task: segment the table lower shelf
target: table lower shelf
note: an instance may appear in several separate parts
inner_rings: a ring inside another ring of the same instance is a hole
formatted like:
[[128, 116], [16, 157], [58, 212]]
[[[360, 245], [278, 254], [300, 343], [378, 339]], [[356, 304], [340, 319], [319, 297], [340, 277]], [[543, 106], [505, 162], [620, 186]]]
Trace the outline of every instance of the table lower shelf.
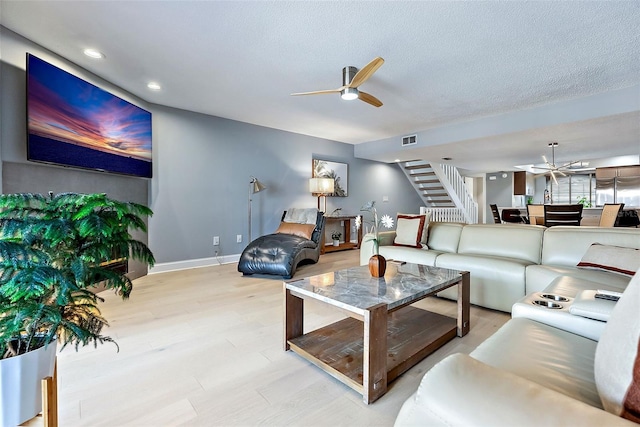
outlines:
[[344, 242], [337, 246], [329, 245], [325, 245], [322, 249], [323, 254], [324, 253], [328, 253], [338, 251], [349, 250], [354, 249], [358, 249], [359, 247], [358, 243], [350, 242]]
[[[387, 385], [393, 380], [457, 335], [457, 324], [455, 319], [410, 306], [390, 313], [387, 320]], [[348, 318], [292, 339], [288, 340], [291, 350], [302, 356], [352, 388], [361, 393], [363, 392], [363, 353], [364, 343], [362, 322], [352, 318]]]

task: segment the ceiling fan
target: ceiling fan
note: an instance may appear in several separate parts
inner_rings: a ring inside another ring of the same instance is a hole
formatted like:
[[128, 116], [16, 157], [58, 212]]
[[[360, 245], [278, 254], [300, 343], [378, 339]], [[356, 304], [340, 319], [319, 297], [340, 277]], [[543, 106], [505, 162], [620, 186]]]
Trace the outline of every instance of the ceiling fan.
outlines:
[[350, 66], [344, 67], [342, 71], [343, 77], [343, 86], [339, 87], [341, 88], [298, 93], [292, 93], [291, 96], [308, 95], [313, 95], [335, 93], [340, 93], [343, 100], [349, 100], [358, 99], [376, 107], [380, 107], [384, 104], [375, 97], [358, 89], [360, 85], [367, 81], [380, 66], [384, 63], [384, 59], [380, 57], [376, 57], [359, 71], [356, 67]]
[[555, 174], [556, 172], [562, 176], [566, 176], [567, 173], [573, 173], [573, 171], [568, 170], [571, 166], [578, 163], [583, 163], [580, 161], [574, 161], [558, 166], [555, 165], [555, 149], [559, 144], [556, 142], [551, 142], [547, 145], [552, 148], [552, 159], [550, 163], [543, 154], [542, 158], [545, 163], [547, 167], [541, 167], [533, 166], [534, 169], [540, 169], [549, 171], [550, 174], [557, 186], [558, 183]]

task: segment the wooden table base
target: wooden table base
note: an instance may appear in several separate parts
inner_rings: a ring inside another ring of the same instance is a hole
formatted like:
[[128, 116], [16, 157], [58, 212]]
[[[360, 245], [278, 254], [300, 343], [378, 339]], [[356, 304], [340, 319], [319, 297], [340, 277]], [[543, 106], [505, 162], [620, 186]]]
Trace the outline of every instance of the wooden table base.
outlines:
[[292, 350], [363, 395], [363, 401], [368, 404], [374, 402], [386, 392], [388, 384], [421, 360], [455, 337], [467, 335], [469, 328], [469, 272], [464, 272], [458, 285], [458, 319], [452, 318], [410, 306], [388, 313], [385, 304], [380, 304], [365, 311], [364, 317], [355, 315], [319, 329], [303, 334], [303, 299], [285, 287], [285, 350]]

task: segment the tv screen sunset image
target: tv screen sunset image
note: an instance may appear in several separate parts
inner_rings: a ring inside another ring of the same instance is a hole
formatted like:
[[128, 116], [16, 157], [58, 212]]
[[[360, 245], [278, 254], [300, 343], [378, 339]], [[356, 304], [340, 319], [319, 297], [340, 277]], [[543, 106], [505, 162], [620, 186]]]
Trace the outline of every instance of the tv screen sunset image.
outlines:
[[28, 158], [31, 160], [147, 177], [151, 177], [152, 152], [151, 113], [97, 87], [34, 56], [29, 54], [27, 70], [28, 149]]

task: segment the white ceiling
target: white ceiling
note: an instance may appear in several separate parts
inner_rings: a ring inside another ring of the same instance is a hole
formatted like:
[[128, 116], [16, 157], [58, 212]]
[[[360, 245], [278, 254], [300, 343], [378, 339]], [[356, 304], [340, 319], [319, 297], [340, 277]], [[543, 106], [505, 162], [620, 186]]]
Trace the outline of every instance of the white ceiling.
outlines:
[[[481, 132], [448, 136], [437, 143], [426, 141], [410, 152], [411, 158], [437, 159], [448, 155], [456, 166], [475, 171], [510, 170], [516, 165], [539, 163], [541, 154], [549, 155], [547, 142], [558, 141], [557, 162], [628, 155], [637, 163], [640, 150], [640, 1], [456, 2], [355, 2], [299, 1], [295, 2], [147, 1], [1, 1], [0, 24], [150, 102], [265, 126], [359, 145], [356, 152], [363, 157], [387, 162], [410, 154], [398, 151], [399, 144], [385, 142], [413, 132], [425, 137], [453, 127], [486, 128]], [[351, 65], [361, 68], [377, 55], [387, 62], [361, 88], [385, 103], [380, 109], [359, 101], [342, 101], [337, 94], [301, 97], [289, 97], [289, 93], [340, 87], [342, 67]], [[614, 92], [626, 94], [627, 105], [619, 111], [607, 104], [600, 108], [597, 96]], [[529, 125], [514, 129], [508, 125], [514, 113], [528, 112]], [[574, 115], [570, 111], [582, 98], [591, 99], [588, 114]], [[81, 54], [89, 46], [106, 53], [106, 59], [97, 62]], [[150, 92], [145, 85], [152, 79], [164, 87], [161, 92]], [[553, 115], [556, 120], [537, 120], [541, 116]]]

